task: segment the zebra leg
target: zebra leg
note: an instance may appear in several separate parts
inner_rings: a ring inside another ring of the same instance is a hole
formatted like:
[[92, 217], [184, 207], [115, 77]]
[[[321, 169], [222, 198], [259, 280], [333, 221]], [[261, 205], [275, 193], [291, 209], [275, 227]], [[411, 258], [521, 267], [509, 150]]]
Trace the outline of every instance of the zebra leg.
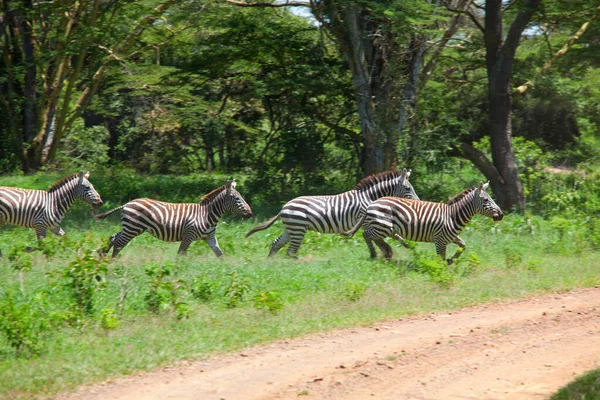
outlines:
[[391, 259], [393, 256], [393, 251], [392, 247], [388, 244], [381, 238], [377, 239], [374, 240], [374, 241], [381, 251], [386, 259]]
[[127, 233], [126, 234], [124, 230], [120, 232], [111, 236], [109, 240], [110, 244], [106, 250], [107, 253], [111, 246], [113, 246], [112, 258], [115, 258], [119, 253], [133, 238], [140, 233], [131, 232], [131, 234]]
[[32, 252], [32, 251], [41, 249], [42, 245], [42, 241], [46, 236], [46, 227], [45, 227], [41, 225], [36, 225], [38, 226], [35, 226], [36, 235], [38, 243], [38, 248], [26, 247], [25, 250], [27, 252]]
[[[206, 238], [205, 240], [208, 245], [213, 251], [217, 257], [219, 257], [223, 255], [223, 253], [218, 244], [217, 238], [214, 234]], [[182, 248], [185, 242], [182, 242]], [[181, 251], [181, 246], [180, 249]]]
[[451, 259], [446, 260], [446, 251], [447, 243], [446, 243], [442, 241], [437, 241], [436, 239], [435, 243], [436, 251], [439, 256], [445, 261], [447, 261], [449, 265], [450, 264], [453, 263]]
[[268, 257], [270, 257], [274, 255], [286, 244], [290, 241], [290, 236], [288, 232], [284, 231], [277, 239], [273, 241]]
[[458, 236], [454, 239], [453, 243], [458, 245], [460, 247], [452, 258], [448, 260], [448, 263], [451, 264], [455, 261], [454, 260], [459, 258], [465, 250], [466, 249], [466, 245], [463, 239]]
[[296, 232], [292, 232], [290, 236], [290, 244], [288, 247], [287, 252], [288, 256], [292, 257], [293, 258], [298, 258], [297, 256], [297, 252], [301, 244], [306, 233], [305, 229]]
[[366, 231], [364, 232], [363, 233], [363, 237], [369, 249], [371, 259], [375, 259], [377, 256], [377, 254], [374, 246], [373, 245], [373, 239], [368, 235]]

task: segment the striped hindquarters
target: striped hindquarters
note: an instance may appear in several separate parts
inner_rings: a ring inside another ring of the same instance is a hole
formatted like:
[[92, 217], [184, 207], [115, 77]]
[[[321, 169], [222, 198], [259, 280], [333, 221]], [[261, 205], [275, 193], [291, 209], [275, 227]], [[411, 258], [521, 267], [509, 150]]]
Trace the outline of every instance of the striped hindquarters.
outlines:
[[34, 190], [6, 187], [0, 187], [0, 224], [5, 223], [25, 227], [34, 227], [36, 222], [40, 222], [43, 218], [48, 202], [48, 196], [47, 192], [39, 190]]
[[128, 203], [123, 207], [122, 216], [123, 233], [136, 235], [147, 231], [157, 238], [166, 241], [181, 241], [183, 238], [183, 234], [195, 233], [200, 236], [202, 229], [202, 225], [196, 222], [201, 219], [199, 204], [189, 203], [173, 203], [163, 202], [145, 198], [141, 199], [137, 199]]
[[353, 227], [357, 222], [361, 216], [360, 209], [360, 202], [358, 196], [355, 192], [347, 192], [342, 194], [333, 196], [307, 196], [299, 197], [288, 202], [282, 209], [280, 215], [287, 230], [312, 230], [323, 233], [341, 233]]
[[390, 236], [395, 232], [406, 240], [422, 242], [432, 242], [434, 237], [447, 230], [450, 222], [446, 204], [390, 197], [384, 197], [374, 202], [369, 206], [363, 226], [366, 231], [376, 232], [380, 237]]

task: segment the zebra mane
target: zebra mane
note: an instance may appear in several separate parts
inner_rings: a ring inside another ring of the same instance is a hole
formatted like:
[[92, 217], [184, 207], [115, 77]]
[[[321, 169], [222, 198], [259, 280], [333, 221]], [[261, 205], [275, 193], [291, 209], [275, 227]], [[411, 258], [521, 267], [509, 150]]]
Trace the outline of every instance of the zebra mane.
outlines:
[[462, 192], [456, 195], [448, 200], [447, 205], [452, 205], [458, 202], [464, 198], [466, 196], [472, 192], [477, 189], [476, 185], [466, 189]]
[[205, 204], [209, 203], [221, 193], [227, 189], [227, 185], [224, 185], [220, 187], [201, 197], [200, 202], [200, 204]]
[[362, 179], [353, 189], [354, 190], [360, 191], [368, 189], [381, 182], [391, 180], [396, 178], [402, 175], [402, 171], [386, 171], [381, 173], [373, 174]]
[[49, 194], [57, 190], [65, 184], [75, 178], [76, 178], [80, 177], [78, 173], [74, 173], [69, 176], [63, 178], [55, 182], [49, 186], [48, 190]]

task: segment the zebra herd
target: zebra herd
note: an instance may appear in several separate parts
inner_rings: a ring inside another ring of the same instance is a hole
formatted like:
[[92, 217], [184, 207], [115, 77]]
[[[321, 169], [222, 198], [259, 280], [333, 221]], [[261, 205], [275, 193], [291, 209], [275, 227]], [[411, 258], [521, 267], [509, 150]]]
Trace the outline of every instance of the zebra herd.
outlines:
[[[307, 230], [352, 236], [361, 228], [372, 259], [377, 255], [373, 242], [380, 248], [385, 258], [392, 258], [393, 250], [383, 239], [391, 236], [406, 246], [406, 240], [421, 242], [433, 242], [439, 255], [446, 261], [446, 247], [452, 242], [459, 246], [457, 253], [447, 261], [450, 265], [465, 249], [465, 243], [458, 235], [475, 214], [481, 214], [499, 222], [503, 217], [503, 213], [486, 191], [488, 183], [469, 188], [450, 199], [447, 204], [421, 201], [409, 181], [410, 170], [384, 172], [366, 177], [351, 190], [337, 195], [323, 196], [302, 196], [289, 201], [276, 216], [249, 231], [246, 237], [272, 226], [278, 218], [282, 219], [284, 231], [271, 245], [269, 256], [273, 256], [288, 242], [287, 255], [295, 258]], [[160, 240], [181, 242], [178, 253], [185, 254], [191, 243], [196, 240], [203, 239], [218, 257], [222, 255], [216, 236], [217, 223], [225, 212], [238, 213], [244, 218], [252, 217], [251, 208], [236, 189], [236, 182], [232, 180], [202, 197], [199, 203], [171, 203], [145, 198], [137, 199], [98, 215], [96, 210], [104, 203], [88, 179], [90, 174], [82, 172], [64, 178], [51, 185], [48, 191], [0, 187], [0, 225], [7, 224], [34, 228], [39, 242], [45, 237], [47, 229], [58, 235], [66, 235], [60, 225], [68, 209], [76, 199], [91, 204], [95, 220], [103, 219], [117, 211], [121, 211], [122, 230], [110, 236], [108, 246], [100, 251], [103, 256], [113, 247], [112, 257], [116, 256], [136, 236], [148, 232]]]

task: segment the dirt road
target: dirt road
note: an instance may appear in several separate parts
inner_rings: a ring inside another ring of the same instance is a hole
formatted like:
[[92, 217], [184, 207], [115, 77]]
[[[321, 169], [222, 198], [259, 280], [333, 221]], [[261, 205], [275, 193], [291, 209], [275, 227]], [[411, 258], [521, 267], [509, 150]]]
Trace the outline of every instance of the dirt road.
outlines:
[[60, 400], [93, 399], [227, 399], [401, 399], [543, 399], [581, 373], [600, 366], [600, 287], [542, 296], [520, 301], [474, 307], [444, 314], [405, 318], [366, 328], [347, 329], [251, 348], [238, 354], [215, 357], [204, 362], [191, 362], [109, 383], [82, 388], [75, 393], [59, 396]]

